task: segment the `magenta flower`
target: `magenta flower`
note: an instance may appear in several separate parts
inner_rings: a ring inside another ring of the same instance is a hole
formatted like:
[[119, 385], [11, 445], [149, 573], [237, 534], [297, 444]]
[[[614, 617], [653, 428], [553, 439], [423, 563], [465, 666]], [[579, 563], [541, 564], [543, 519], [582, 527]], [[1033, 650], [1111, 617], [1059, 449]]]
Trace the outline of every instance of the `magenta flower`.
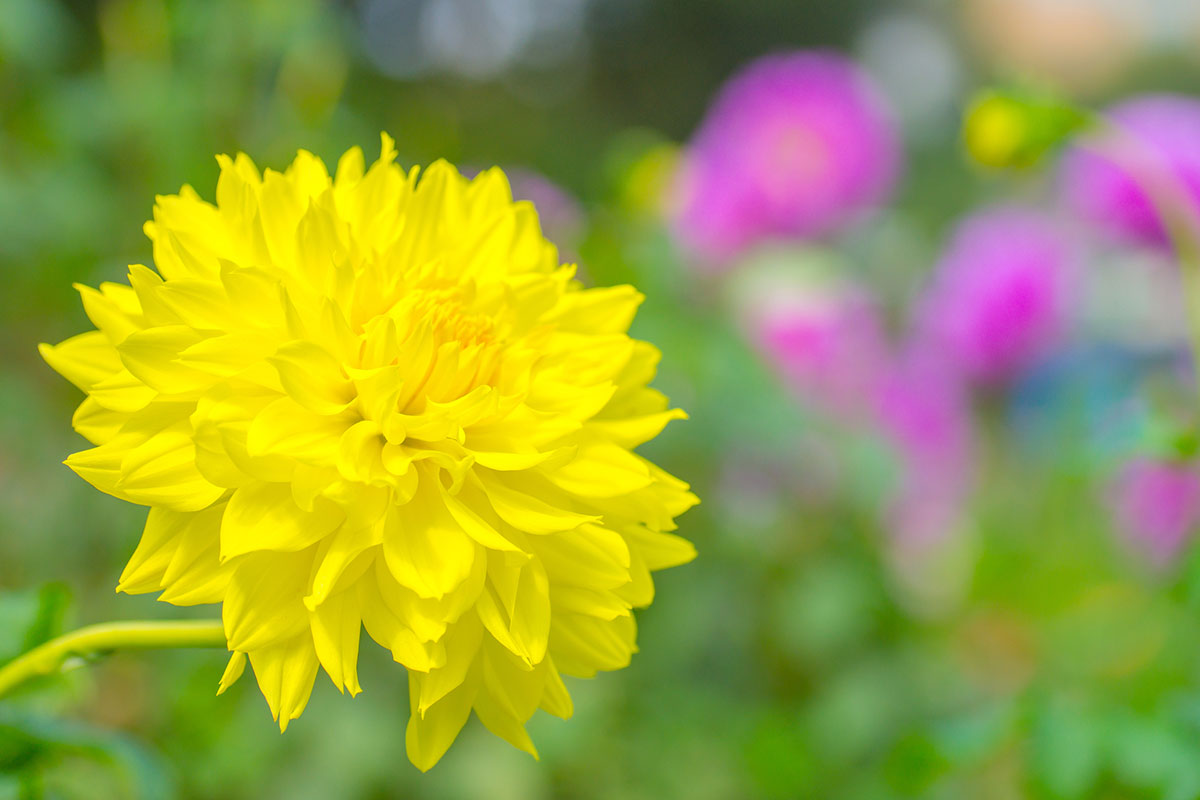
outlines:
[[1200, 476], [1195, 465], [1143, 458], [1132, 460], [1123, 468], [1114, 482], [1111, 502], [1116, 524], [1127, 540], [1157, 565], [1164, 566], [1178, 554], [1200, 521]]
[[933, 352], [917, 347], [903, 354], [889, 367], [881, 382], [876, 398], [877, 423], [886, 440], [891, 444], [900, 466], [899, 482], [887, 507], [885, 523], [899, 543], [919, 548], [942, 541], [961, 524], [973, 487], [973, 430], [969, 396], [956, 374]]
[[1005, 378], [1035, 362], [1057, 344], [1066, 331], [1077, 261], [1070, 240], [1040, 211], [1015, 207], [1003, 207], [977, 213], [960, 224], [943, 256], [925, 296], [918, 305], [917, 333], [969, 378], [987, 381]]
[[674, 228], [684, 246], [708, 264], [720, 264], [765, 238], [809, 239], [829, 234], [888, 197], [899, 171], [901, 147], [889, 108], [871, 81], [853, 62], [830, 51], [784, 53], [761, 58], [740, 71], [724, 86], [684, 154], [674, 190]]
[[1159, 246], [1168, 245], [1168, 236], [1158, 210], [1145, 189], [1147, 183], [1170, 182], [1171, 195], [1193, 205], [1193, 213], [1200, 208], [1200, 100], [1180, 95], [1159, 94], [1137, 97], [1111, 108], [1106, 116], [1126, 135], [1119, 154], [1094, 150], [1085, 142], [1069, 151], [1064, 158], [1061, 170], [1062, 189], [1066, 202], [1083, 217], [1094, 223], [1102, 230], [1132, 241]]

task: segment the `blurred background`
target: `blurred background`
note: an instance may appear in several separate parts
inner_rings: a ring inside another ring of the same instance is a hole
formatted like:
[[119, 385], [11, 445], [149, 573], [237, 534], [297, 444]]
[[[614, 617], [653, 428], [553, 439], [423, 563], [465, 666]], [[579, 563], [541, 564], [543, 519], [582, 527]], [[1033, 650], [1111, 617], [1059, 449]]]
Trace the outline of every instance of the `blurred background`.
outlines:
[[[505, 167], [518, 196], [536, 201], [547, 234], [596, 286], [632, 282], [648, 295], [634, 332], [665, 351], [657, 385], [692, 415], [645, 448], [648, 456], [691, 483], [704, 502], [680, 521], [701, 557], [658, 576], [658, 600], [640, 616], [640, 652], [626, 671], [569, 683], [578, 711], [568, 723], [539, 714], [529, 726], [542, 761], [513, 750], [472, 722], [436, 769], [422, 776], [404, 758], [407, 684], [383, 649], [363, 643], [361, 697], [351, 701], [320, 679], [307, 713], [281, 737], [252, 680], [214, 697], [225, 657], [205, 651], [113, 655], [0, 705], [0, 798], [930, 798], [1200, 798], [1200, 482], [1197, 401], [1178, 266], [1157, 209], [1139, 189], [1139, 169], [1088, 148], [1073, 106], [1109, 111], [1156, 173], [1175, 182], [1177, 204], [1200, 202], [1200, 6], [1189, 0], [279, 0], [2, 0], [0, 25], [0, 661], [68, 627], [112, 619], [216, 615], [215, 608], [180, 609], [112, 592], [146, 513], [95, 491], [60, 464], [84, 444], [68, 424], [79, 394], [40, 361], [35, 347], [88, 328], [72, 284], [118, 280], [152, 255], [141, 229], [157, 195], [190, 184], [212, 199], [219, 153], [248, 152], [261, 167], [283, 168], [300, 146], [330, 161], [356, 143], [372, 154], [382, 129], [395, 135], [402, 162]], [[979, 91], [994, 85], [1019, 87], [1034, 103], [980, 102]], [[1023, 163], [1015, 173], [977, 163]]]

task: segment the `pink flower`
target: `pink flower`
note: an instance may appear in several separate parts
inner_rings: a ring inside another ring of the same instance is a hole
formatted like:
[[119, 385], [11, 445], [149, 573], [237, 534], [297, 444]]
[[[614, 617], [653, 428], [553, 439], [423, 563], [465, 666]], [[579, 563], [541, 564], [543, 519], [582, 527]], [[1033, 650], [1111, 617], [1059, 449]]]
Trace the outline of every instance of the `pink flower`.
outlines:
[[862, 421], [867, 415], [874, 392], [890, 353], [876, 300], [866, 287], [844, 277], [844, 265], [831, 253], [814, 249], [768, 248], [743, 261], [726, 286], [735, 301], [742, 328], [767, 362], [803, 402], [839, 420]]
[[675, 232], [686, 248], [710, 264], [720, 264], [766, 238], [809, 239], [829, 234], [888, 197], [900, 169], [901, 147], [889, 108], [869, 78], [854, 63], [836, 53], [801, 51], [768, 56], [755, 61], [732, 78], [723, 88], [685, 152], [675, 187]]
[[1193, 214], [1200, 208], [1200, 100], [1181, 95], [1160, 94], [1136, 97], [1111, 108], [1106, 116], [1128, 137], [1124, 143], [1118, 142], [1122, 156], [1091, 149], [1086, 142], [1068, 152], [1062, 162], [1061, 183], [1066, 202], [1080, 214], [1103, 230], [1132, 241], [1161, 246], [1168, 245], [1168, 236], [1158, 210], [1144, 188], [1147, 181], [1170, 180], [1176, 196], [1193, 205]]
[[941, 260], [926, 294], [918, 306], [917, 334], [943, 353], [948, 361], [970, 378], [988, 381], [1006, 378], [1036, 362], [1058, 343], [1067, 329], [1076, 263], [1071, 241], [1040, 211], [1017, 207], [1002, 207], [976, 213], [960, 224]]
[[806, 286], [776, 286], [770, 295], [761, 297], [747, 316], [753, 339], [774, 369], [801, 398], [837, 417], [858, 417], [868, 404], [887, 360], [887, 344], [874, 300], [863, 288], [853, 284], [828, 280], [823, 282], [814, 281]]
[[1140, 458], [1127, 463], [1114, 482], [1111, 502], [1116, 524], [1127, 540], [1157, 565], [1166, 565], [1178, 554], [1200, 521], [1200, 476], [1195, 465]]

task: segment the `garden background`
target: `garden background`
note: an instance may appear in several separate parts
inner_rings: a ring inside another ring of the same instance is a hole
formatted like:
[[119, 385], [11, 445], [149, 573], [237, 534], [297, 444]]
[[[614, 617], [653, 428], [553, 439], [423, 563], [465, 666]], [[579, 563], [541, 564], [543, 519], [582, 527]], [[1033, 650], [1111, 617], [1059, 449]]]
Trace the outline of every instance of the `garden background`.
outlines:
[[[221, 153], [248, 152], [261, 167], [282, 168], [302, 146], [331, 163], [352, 144], [372, 154], [383, 130], [393, 135], [405, 165], [446, 158], [466, 169], [504, 166], [518, 195], [537, 202], [548, 234], [594, 286], [631, 282], [648, 295], [633, 332], [664, 350], [657, 386], [691, 414], [645, 449], [661, 466], [690, 482], [704, 503], [679, 520], [699, 559], [658, 575], [655, 605], [639, 614], [639, 651], [628, 670], [569, 682], [577, 712], [567, 723], [539, 713], [529, 727], [542, 759], [536, 762], [471, 723], [437, 768], [422, 775], [404, 758], [407, 683], [384, 650], [364, 642], [361, 696], [342, 696], [321, 677], [306, 714], [281, 735], [252, 679], [216, 698], [224, 653], [192, 651], [112, 655], [0, 704], [0, 798], [666, 798], [1200, 798], [1200, 549], [1194, 547], [1196, 407], [1175, 266], [1168, 248], [1113, 242], [1064, 208], [1057, 153], [1015, 176], [974, 165], [963, 145], [962, 120], [979, 90], [1009, 85], [1094, 109], [1146, 92], [1200, 93], [1200, 10], [1187, 1], [1019, 0], [344, 0], [2, 0], [0, 30], [0, 661], [62, 628], [113, 619], [214, 616], [214, 608], [181, 609], [112, 592], [146, 513], [93, 490], [60, 463], [83, 444], [68, 424], [80, 394], [40, 361], [37, 343], [59, 341], [87, 326], [73, 283], [123, 281], [128, 263], [150, 263], [150, 246], [141, 229], [156, 196], [189, 184], [211, 199]], [[1013, 202], [1064, 222], [1081, 266], [1058, 336], [1001, 376], [959, 386], [969, 445], [941, 478], [937, 529], [910, 537], [897, 522], [897, 496], [926, 465], [884, 428], [843, 417], [756, 334], [762, 298], [791, 292], [835, 299], [847, 285], [869, 297], [891, 349], [903, 351], [958, 223], [975, 210]], [[770, 52], [835, 49], [872, 74], [903, 142], [895, 187], [853, 219], [819, 235], [773, 236], [714, 267], [671, 224], [677, 164], [723, 83], [741, 67]], [[1141, 516], [1122, 502], [1133, 464], [1178, 470]]]

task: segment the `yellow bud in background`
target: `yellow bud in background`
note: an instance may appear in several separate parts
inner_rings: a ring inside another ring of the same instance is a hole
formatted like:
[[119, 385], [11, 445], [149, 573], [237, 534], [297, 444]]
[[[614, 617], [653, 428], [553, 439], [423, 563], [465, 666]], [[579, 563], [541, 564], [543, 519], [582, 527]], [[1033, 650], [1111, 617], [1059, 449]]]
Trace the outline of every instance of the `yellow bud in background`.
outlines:
[[1049, 152], [1063, 143], [1089, 122], [1089, 115], [1057, 97], [1042, 93], [990, 89], [980, 93], [969, 105], [963, 121], [963, 140], [968, 157], [981, 166], [993, 169], [1020, 169], [1034, 166]]
[[629, 210], [648, 213], [658, 217], [663, 211], [663, 206], [680, 159], [680, 151], [678, 146], [672, 143], [662, 143], [650, 148], [630, 166], [623, 184], [621, 194], [622, 205]]
[[989, 92], [973, 102], [965, 117], [963, 133], [965, 146], [971, 159], [984, 166], [996, 168], [1011, 166], [1020, 152], [1027, 133], [1027, 125], [1020, 105], [1010, 98]]

